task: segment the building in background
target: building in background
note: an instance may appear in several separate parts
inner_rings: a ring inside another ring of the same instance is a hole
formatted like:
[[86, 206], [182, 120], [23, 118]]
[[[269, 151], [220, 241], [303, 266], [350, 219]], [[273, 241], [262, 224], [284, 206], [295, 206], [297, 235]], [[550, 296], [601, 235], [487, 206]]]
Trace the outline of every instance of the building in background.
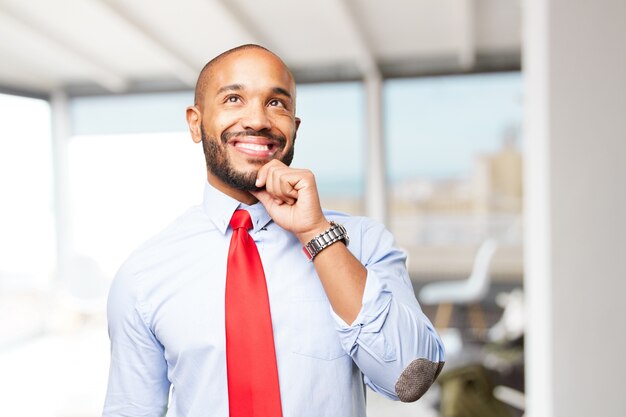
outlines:
[[448, 178], [436, 179], [425, 177], [408, 178], [393, 185], [390, 199], [393, 215], [391, 225], [399, 245], [408, 252], [410, 260], [409, 269], [414, 280], [423, 281], [461, 277], [469, 273], [477, 246], [487, 238], [496, 238], [502, 243], [493, 264], [493, 274], [498, 279], [519, 284], [523, 275], [521, 221], [523, 201], [522, 182], [522, 155], [519, 146], [519, 132], [515, 129], [507, 129], [502, 135], [500, 148], [490, 152], [483, 152], [473, 156], [473, 165], [467, 175], [459, 178]]

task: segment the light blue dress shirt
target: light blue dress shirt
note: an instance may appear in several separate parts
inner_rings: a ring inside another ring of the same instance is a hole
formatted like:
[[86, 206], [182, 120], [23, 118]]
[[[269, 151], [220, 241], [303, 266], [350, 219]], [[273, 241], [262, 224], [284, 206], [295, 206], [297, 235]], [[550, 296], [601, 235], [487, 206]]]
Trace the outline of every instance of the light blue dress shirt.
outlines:
[[406, 367], [415, 359], [423, 358], [436, 363], [444, 361], [442, 343], [418, 305], [406, 270], [404, 254], [393, 246], [392, 236], [382, 225], [363, 217], [353, 217], [337, 212], [325, 211], [326, 218], [344, 224], [350, 237], [349, 251], [368, 269], [362, 308], [353, 324], [348, 325], [333, 312], [314, 267], [306, 258], [296, 237], [275, 224], [261, 204], [245, 206], [206, 184], [203, 205], [190, 209], [163, 231], [136, 250], [118, 271], [110, 290], [108, 308], [109, 335], [111, 340], [111, 365], [103, 416], [229, 417], [225, 351], [224, 301], [227, 255], [232, 232], [228, 222], [238, 206], [250, 211], [254, 226], [250, 233], [257, 245], [264, 266], [271, 308], [283, 412], [284, 417], [365, 416], [364, 382], [374, 390], [391, 399], [398, 399], [394, 386]]

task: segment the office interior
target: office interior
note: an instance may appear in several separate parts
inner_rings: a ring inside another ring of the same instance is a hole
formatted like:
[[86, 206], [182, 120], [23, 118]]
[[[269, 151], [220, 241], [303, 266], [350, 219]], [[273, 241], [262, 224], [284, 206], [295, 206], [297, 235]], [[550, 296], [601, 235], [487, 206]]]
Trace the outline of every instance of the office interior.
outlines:
[[297, 139], [295, 165], [310, 167], [316, 174], [324, 207], [372, 217], [388, 226], [407, 255], [407, 265], [418, 301], [441, 335], [447, 349], [447, 365], [438, 383], [416, 404], [394, 403], [368, 391], [368, 417], [487, 415], [480, 407], [492, 403], [491, 416], [626, 416], [622, 374], [626, 374], [623, 295], [626, 291], [626, 117], [626, 3], [620, 0], [580, 3], [544, 0], [359, 1], [294, 2], [237, 0], [134, 1], [4, 0], [0, 2], [0, 196], [0, 324], [1, 414], [17, 416], [87, 417], [100, 415], [106, 387], [109, 350], [106, 323], [106, 294], [117, 268], [134, 248], [199, 200], [205, 176], [204, 155], [187, 134], [183, 111], [191, 102], [197, 74], [210, 57], [242, 43], [261, 43], [278, 53], [293, 71], [298, 85], [298, 113], [304, 120]]

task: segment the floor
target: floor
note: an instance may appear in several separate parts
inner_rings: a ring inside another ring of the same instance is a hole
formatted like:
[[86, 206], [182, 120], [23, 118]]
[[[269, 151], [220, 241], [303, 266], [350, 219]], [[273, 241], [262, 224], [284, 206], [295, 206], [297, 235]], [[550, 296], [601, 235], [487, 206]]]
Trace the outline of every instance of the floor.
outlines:
[[19, 344], [0, 351], [0, 366], [3, 376], [0, 380], [0, 392], [2, 392], [2, 415], [20, 417], [95, 417], [101, 415], [108, 370], [108, 342], [105, 327], [88, 327], [77, 332], [73, 332], [36, 336]]

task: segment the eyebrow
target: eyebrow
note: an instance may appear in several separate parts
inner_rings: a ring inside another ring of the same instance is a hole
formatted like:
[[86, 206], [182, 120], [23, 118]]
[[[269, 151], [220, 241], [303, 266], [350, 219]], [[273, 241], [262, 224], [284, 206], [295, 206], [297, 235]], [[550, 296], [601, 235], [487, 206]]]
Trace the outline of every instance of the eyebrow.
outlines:
[[[220, 87], [217, 92], [218, 95], [228, 91], [240, 91], [245, 89], [242, 84], [233, 84]], [[292, 96], [289, 91], [281, 87], [272, 87], [272, 93], [286, 96], [290, 99], [292, 99]]]
[[292, 97], [288, 90], [285, 89], [280, 87], [274, 87], [272, 90], [273, 93], [283, 95], [289, 98], [290, 99], [292, 99]]
[[244, 89], [243, 85], [239, 84], [230, 84], [232, 85], [227, 85], [222, 87], [218, 89], [217, 94], [220, 94], [227, 91], [239, 91]]

